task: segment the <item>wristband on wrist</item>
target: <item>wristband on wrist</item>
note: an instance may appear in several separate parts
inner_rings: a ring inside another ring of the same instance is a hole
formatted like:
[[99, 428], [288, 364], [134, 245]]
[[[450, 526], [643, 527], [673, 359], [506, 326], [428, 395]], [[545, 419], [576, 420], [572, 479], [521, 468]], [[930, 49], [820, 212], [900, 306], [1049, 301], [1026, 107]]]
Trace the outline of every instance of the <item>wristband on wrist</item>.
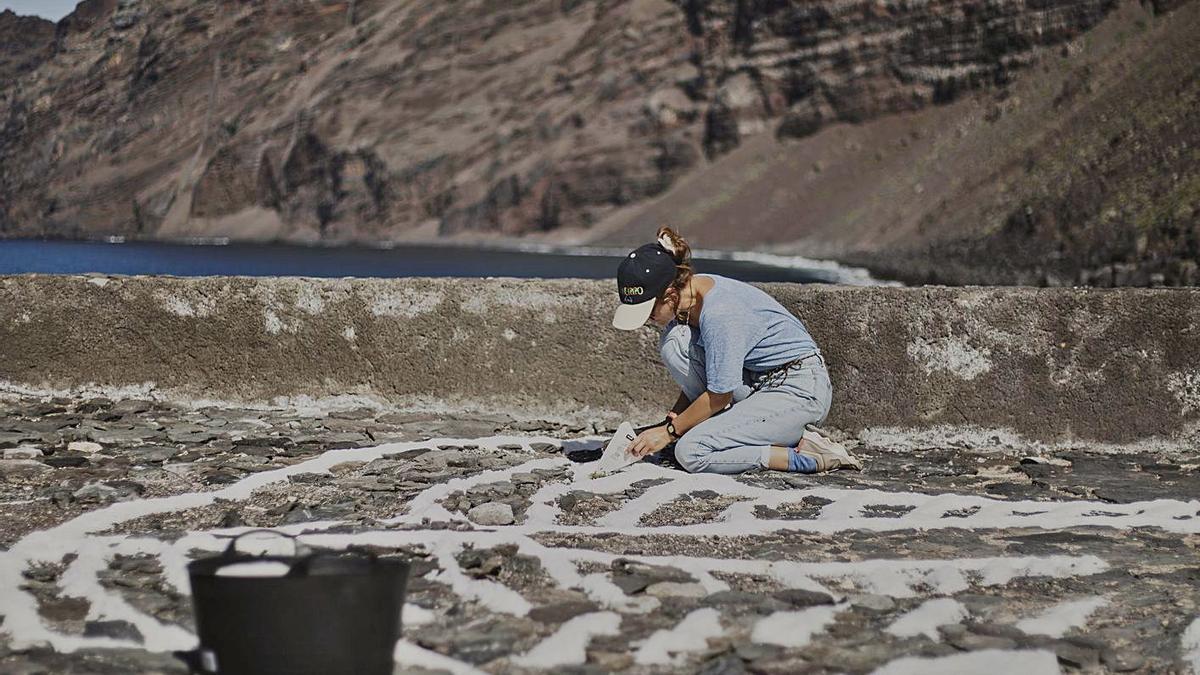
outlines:
[[666, 430], [672, 439], [678, 440], [682, 436], [676, 430], [673, 423], [673, 420], [667, 422], [666, 426]]

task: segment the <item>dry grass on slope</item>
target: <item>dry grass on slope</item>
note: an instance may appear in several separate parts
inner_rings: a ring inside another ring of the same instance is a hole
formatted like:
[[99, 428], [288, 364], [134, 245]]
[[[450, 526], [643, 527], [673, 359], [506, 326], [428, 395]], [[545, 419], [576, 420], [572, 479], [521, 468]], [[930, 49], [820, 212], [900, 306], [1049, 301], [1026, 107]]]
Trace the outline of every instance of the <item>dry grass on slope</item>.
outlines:
[[1133, 2], [1124, 5], [1092, 31], [1050, 54], [1003, 91], [982, 92], [945, 106], [877, 119], [860, 125], [835, 125], [797, 142], [780, 142], [764, 133], [691, 176], [651, 205], [610, 218], [596, 230], [596, 241], [633, 242], [659, 222], [675, 223], [705, 247], [749, 248], [762, 247], [865, 264], [881, 274], [912, 282], [1137, 285], [1151, 283], [1194, 284], [1200, 232], [1200, 71], [1200, 3], [1191, 2], [1159, 17]]

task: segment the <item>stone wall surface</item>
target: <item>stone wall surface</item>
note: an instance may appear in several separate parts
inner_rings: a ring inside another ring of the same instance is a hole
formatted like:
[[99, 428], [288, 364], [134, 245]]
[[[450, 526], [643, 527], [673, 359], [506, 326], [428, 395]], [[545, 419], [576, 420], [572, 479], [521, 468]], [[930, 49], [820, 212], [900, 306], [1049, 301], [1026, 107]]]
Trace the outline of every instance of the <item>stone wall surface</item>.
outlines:
[[[572, 280], [462, 279], [330, 279], [226, 277], [190, 277], [0, 276], [0, 390], [35, 392], [132, 388], [165, 399], [266, 403], [346, 396], [370, 398], [385, 406], [495, 410], [522, 417], [653, 421], [675, 398], [656, 356], [657, 332], [647, 328], [626, 334], [608, 326], [614, 295], [608, 282]], [[827, 356], [836, 392], [828, 425], [848, 432], [971, 438], [978, 442], [1080, 442], [1123, 445], [1151, 442], [1187, 449], [1200, 426], [1200, 291], [1183, 289], [1129, 290], [1005, 288], [865, 288], [768, 284], [764, 287], [804, 320]]]

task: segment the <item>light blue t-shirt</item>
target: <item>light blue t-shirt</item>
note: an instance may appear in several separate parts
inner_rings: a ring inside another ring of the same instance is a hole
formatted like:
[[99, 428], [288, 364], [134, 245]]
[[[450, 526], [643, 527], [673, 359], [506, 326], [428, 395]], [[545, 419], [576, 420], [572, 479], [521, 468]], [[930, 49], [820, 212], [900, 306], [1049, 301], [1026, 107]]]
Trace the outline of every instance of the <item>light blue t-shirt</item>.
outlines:
[[705, 350], [707, 389], [715, 393], [729, 393], [743, 384], [743, 370], [766, 371], [796, 359], [820, 352], [804, 324], [767, 293], [747, 283], [718, 275], [699, 275], [714, 280], [713, 288], [705, 295], [699, 319], [699, 343]]

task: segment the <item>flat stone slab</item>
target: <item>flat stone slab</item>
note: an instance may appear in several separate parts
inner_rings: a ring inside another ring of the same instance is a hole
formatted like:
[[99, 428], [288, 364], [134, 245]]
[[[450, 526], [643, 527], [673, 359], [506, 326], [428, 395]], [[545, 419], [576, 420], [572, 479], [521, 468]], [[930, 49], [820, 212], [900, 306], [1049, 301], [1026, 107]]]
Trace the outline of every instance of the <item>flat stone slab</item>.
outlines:
[[[298, 535], [313, 548], [357, 546], [412, 562], [403, 639], [396, 652], [398, 672], [432, 670], [731, 673], [971, 671], [1009, 662], [1035, 672], [1182, 672], [1200, 657], [1200, 488], [1195, 460], [1151, 453], [1107, 454], [1082, 449], [1040, 457], [957, 448], [914, 450], [859, 446], [866, 470], [809, 476], [762, 472], [733, 476], [686, 474], [661, 457], [600, 478], [580, 459], [594, 457], [604, 437], [513, 433], [511, 421], [352, 411], [336, 416], [302, 416], [288, 410], [187, 409], [137, 402], [123, 406], [125, 425], [179, 430], [178, 440], [124, 437], [86, 456], [61, 443], [39, 444], [43, 456], [10, 461], [0, 483], [0, 584], [0, 671], [188, 672], [168, 653], [197, 646], [188, 588], [176, 585], [190, 556], [219, 552], [238, 529], [275, 528]], [[0, 400], [0, 412], [17, 422], [62, 418], [67, 433], [111, 413], [116, 403], [64, 400]], [[407, 440], [373, 442], [346, 425], [360, 423]], [[234, 439], [219, 436], [230, 423], [255, 429]], [[437, 430], [437, 444], [413, 438]]]

